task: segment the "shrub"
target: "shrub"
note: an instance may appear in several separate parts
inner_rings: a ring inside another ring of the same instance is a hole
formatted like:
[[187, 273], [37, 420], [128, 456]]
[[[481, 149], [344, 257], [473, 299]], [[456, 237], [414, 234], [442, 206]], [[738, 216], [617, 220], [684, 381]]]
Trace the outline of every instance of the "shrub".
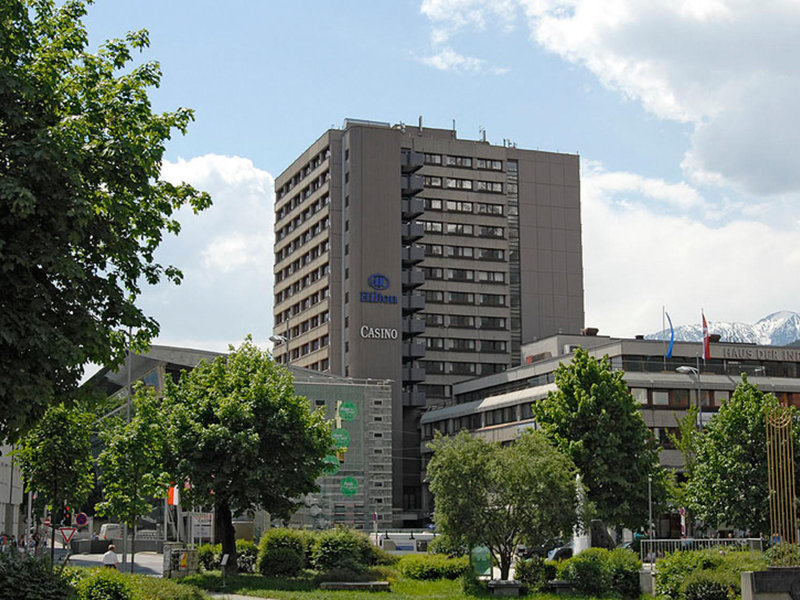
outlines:
[[702, 550], [700, 551], [677, 551], [669, 554], [656, 563], [655, 581], [656, 593], [660, 595], [665, 595], [671, 598], [678, 598], [681, 586], [686, 578], [695, 571], [716, 568], [722, 561], [722, 556], [717, 552]]
[[737, 589], [741, 587], [736, 581], [736, 577], [729, 572], [703, 569], [694, 572], [688, 575], [680, 587], [681, 600], [733, 600], [738, 594]]
[[515, 579], [521, 581], [527, 590], [533, 592], [539, 592], [547, 589], [549, 581], [555, 579], [557, 573], [557, 569], [555, 563], [546, 560], [542, 557], [538, 556], [534, 556], [527, 560], [520, 560], [515, 563]]
[[312, 553], [312, 564], [318, 571], [327, 571], [340, 568], [348, 569], [358, 572], [363, 572], [365, 568], [376, 561], [377, 553], [366, 535], [355, 530], [343, 528], [337, 528], [321, 532], [317, 535]]
[[240, 539], [236, 541], [236, 547], [238, 568], [239, 572], [254, 572], [258, 556], [258, 546], [253, 542], [249, 540]]
[[465, 556], [469, 555], [469, 549], [466, 545], [455, 542], [445, 534], [438, 534], [428, 543], [428, 552], [432, 554], [444, 554], [452, 557]]
[[207, 543], [198, 546], [198, 562], [204, 571], [220, 570], [221, 554], [221, 544], [212, 545], [212, 544]]
[[444, 578], [453, 580], [457, 579], [464, 573], [470, 571], [470, 566], [468, 557], [450, 558], [445, 555], [427, 554], [410, 554], [402, 557], [398, 562], [398, 568], [403, 575], [411, 579], [426, 580], [440, 579]]
[[69, 575], [59, 569], [51, 569], [49, 560], [45, 558], [37, 558], [13, 552], [0, 553], [0, 598], [4, 599], [25, 600], [60, 600], [69, 596]]
[[301, 531], [287, 528], [271, 529], [262, 536], [259, 545], [256, 567], [259, 572], [266, 576], [276, 575], [287, 576], [295, 576], [299, 574], [305, 565], [306, 547], [306, 537]]
[[320, 583], [327, 582], [356, 582], [379, 581], [386, 581], [396, 579], [398, 575], [397, 571], [392, 568], [384, 566], [368, 567], [361, 571], [345, 568], [336, 568], [316, 574], [312, 582], [318, 587]]
[[630, 598], [634, 599], [640, 596], [639, 572], [642, 566], [640, 559], [634, 552], [626, 549], [615, 549], [607, 554], [607, 567], [610, 580], [610, 587], [613, 592], [625, 598]]
[[152, 577], [141, 575], [136, 575], [131, 578], [133, 587], [135, 590], [134, 598], [145, 600], [203, 600], [207, 597], [197, 588], [190, 585], [184, 585], [172, 580]]
[[107, 569], [94, 569], [83, 580], [78, 583], [77, 590], [77, 600], [132, 600], [134, 591], [129, 577], [115, 570]]
[[478, 579], [479, 578], [470, 571], [463, 573], [459, 579], [464, 595], [471, 597], [482, 597], [487, 595], [488, 591], [486, 583]]
[[559, 567], [558, 576], [573, 583], [575, 590], [582, 594], [590, 596], [600, 596], [608, 593], [611, 588], [611, 580], [608, 567], [608, 557], [609, 551], [601, 548], [590, 548], [564, 561]]

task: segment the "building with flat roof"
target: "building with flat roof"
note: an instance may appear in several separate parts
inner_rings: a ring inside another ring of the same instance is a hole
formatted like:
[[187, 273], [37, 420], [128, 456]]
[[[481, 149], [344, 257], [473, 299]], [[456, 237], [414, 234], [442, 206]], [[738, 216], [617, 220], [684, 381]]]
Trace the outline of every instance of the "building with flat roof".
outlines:
[[275, 357], [282, 362], [348, 377], [392, 380], [393, 503], [396, 525], [417, 525], [424, 519], [419, 426], [420, 413], [430, 404], [453, 399], [453, 385], [465, 379], [498, 373], [520, 362], [522, 344], [563, 331], [581, 331], [584, 317], [578, 156], [519, 149], [513, 144], [458, 139], [455, 130], [396, 125], [347, 119], [341, 129], [329, 129], [276, 178], [274, 331], [284, 343], [275, 347]]
[[[431, 457], [426, 445], [437, 431], [448, 436], [464, 429], [489, 441], [505, 443], [513, 441], [524, 429], [536, 427], [531, 405], [555, 391], [554, 374], [559, 364], [569, 362], [575, 349], [580, 346], [597, 359], [608, 355], [613, 369], [623, 371], [626, 384], [639, 405], [644, 421], [661, 447], [660, 460], [664, 467], [679, 470], [683, 467], [682, 455], [673, 446], [668, 433], [678, 434], [678, 421], [684, 417], [689, 406], [701, 406], [700, 419], [706, 424], [717, 411], [722, 401], [729, 398], [745, 372], [749, 381], [765, 392], [773, 394], [784, 404], [800, 407], [800, 348], [717, 342], [711, 344], [711, 359], [697, 361], [702, 354], [702, 342], [675, 342], [671, 358], [666, 359], [666, 343], [662, 341], [590, 335], [556, 335], [522, 346], [523, 364], [502, 373], [454, 384], [452, 400], [429, 408], [421, 418], [422, 435], [421, 449], [425, 462]], [[680, 525], [666, 518], [658, 526], [662, 535], [680, 533]]]

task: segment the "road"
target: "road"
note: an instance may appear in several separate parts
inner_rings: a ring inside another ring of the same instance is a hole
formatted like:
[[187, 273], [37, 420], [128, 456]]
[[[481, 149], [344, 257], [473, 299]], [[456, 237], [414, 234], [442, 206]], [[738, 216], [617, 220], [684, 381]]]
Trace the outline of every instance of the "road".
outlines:
[[[134, 572], [147, 575], [161, 577], [163, 572], [163, 558], [162, 554], [151, 552], [137, 552], [134, 558]], [[89, 567], [102, 566], [102, 554], [74, 554], [70, 556], [68, 564], [72, 565]], [[119, 569], [122, 571], [128, 572], [130, 566], [124, 565], [120, 562]], [[58, 548], [55, 552], [59, 553], [61, 552]], [[118, 554], [121, 562], [121, 553]]]

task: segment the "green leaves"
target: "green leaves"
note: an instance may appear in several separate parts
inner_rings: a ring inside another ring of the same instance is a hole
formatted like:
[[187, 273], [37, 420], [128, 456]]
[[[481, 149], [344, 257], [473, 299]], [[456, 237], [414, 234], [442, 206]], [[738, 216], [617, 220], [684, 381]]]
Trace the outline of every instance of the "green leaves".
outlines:
[[555, 381], [559, 391], [549, 393], [547, 398], [534, 404], [532, 408], [537, 423], [548, 438], [561, 450], [570, 456], [579, 469], [589, 500], [597, 512], [597, 516], [612, 526], [619, 525], [633, 529], [641, 528], [648, 520], [648, 474], [653, 477], [654, 498], [659, 502], [665, 495], [665, 474], [659, 465], [657, 449], [639, 412], [637, 404], [628, 391], [621, 371], [612, 371], [608, 357], [597, 360], [580, 347], [569, 364], [561, 364], [555, 372]]
[[135, 305], [142, 280], [152, 285], [164, 278], [179, 283], [181, 276], [176, 267], [160, 265], [153, 257], [165, 230], [176, 234], [180, 228], [172, 214], [186, 204], [196, 212], [210, 205], [210, 197], [185, 184], [171, 186], [159, 180], [162, 156], [173, 130], [184, 132], [193, 115], [188, 109], [153, 114], [147, 92], [160, 83], [161, 73], [157, 63], [144, 63], [126, 71], [134, 51], [148, 46], [147, 31], [130, 33], [124, 40], [111, 40], [94, 53], [87, 51], [87, 33], [81, 20], [87, 11], [84, 0], [72, 0], [57, 4], [52, 0], [8, 0], [0, 6], [0, 247], [0, 406], [0, 437], [12, 439], [35, 423], [53, 397], [73, 391], [86, 361], [109, 365], [120, 364], [127, 343], [113, 332], [133, 328], [144, 343], [158, 333], [158, 324]]

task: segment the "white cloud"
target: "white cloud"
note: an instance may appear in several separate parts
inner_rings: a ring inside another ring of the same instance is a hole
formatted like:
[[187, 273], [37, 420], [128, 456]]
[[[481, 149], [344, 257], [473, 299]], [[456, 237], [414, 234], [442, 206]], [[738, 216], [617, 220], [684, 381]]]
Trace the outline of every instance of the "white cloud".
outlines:
[[505, 74], [509, 69], [489, 66], [484, 60], [459, 54], [449, 47], [445, 47], [440, 49], [438, 53], [421, 59], [423, 63], [440, 70], [469, 71], [475, 72], [488, 71], [497, 74]]
[[185, 273], [181, 286], [165, 284], [145, 289], [142, 299], [144, 309], [161, 323], [161, 335], [154, 343], [192, 346], [223, 351], [229, 343], [239, 345], [247, 333], [253, 333], [255, 342], [264, 342], [272, 330], [272, 277], [274, 179], [271, 174], [256, 167], [248, 158], [209, 155], [163, 163], [162, 169], [163, 178], [174, 183], [184, 181], [211, 194], [214, 205], [197, 215], [185, 207], [178, 215], [182, 227], [179, 236], [167, 236], [158, 252], [159, 262], [177, 265]]
[[507, 28], [519, 11], [524, 15], [534, 40], [542, 47], [590, 70], [604, 85], [642, 103], [647, 110], [660, 117], [693, 125], [690, 150], [682, 163], [688, 175], [700, 182], [734, 185], [750, 193], [764, 195], [800, 191], [800, 169], [796, 169], [795, 150], [800, 144], [800, 121], [794, 103], [800, 92], [800, 72], [796, 58], [800, 53], [800, 4], [790, 0], [769, 0], [759, 3], [742, 0], [655, 0], [649, 3], [632, 0], [506, 0], [482, 3], [475, 0], [424, 0], [421, 11], [432, 20], [435, 31], [446, 33], [446, 38], [465, 28], [482, 28], [493, 21]]
[[800, 282], [786, 275], [800, 269], [800, 250], [796, 250], [800, 223], [771, 226], [734, 217], [716, 228], [686, 214], [665, 212], [661, 205], [663, 190], [673, 187], [669, 183], [650, 180], [649, 185], [633, 186], [618, 185], [618, 181], [630, 181], [631, 175], [605, 172], [596, 163], [582, 172], [582, 212], [586, 323], [600, 328], [602, 333], [613, 335], [632, 335], [657, 331], [661, 326], [661, 306], [666, 306], [676, 324], [696, 322], [702, 306], [709, 318], [753, 322], [775, 309], [799, 310]]

